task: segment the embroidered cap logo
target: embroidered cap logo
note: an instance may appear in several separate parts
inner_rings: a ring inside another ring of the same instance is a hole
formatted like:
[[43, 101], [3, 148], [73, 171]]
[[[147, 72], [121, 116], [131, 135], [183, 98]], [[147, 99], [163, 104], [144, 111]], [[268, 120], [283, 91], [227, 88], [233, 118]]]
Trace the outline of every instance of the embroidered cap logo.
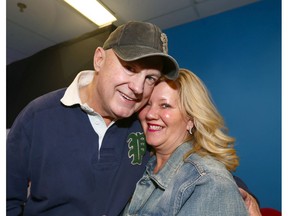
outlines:
[[162, 46], [163, 49], [163, 53], [168, 54], [168, 39], [165, 33], [161, 33], [161, 39], [163, 47]]

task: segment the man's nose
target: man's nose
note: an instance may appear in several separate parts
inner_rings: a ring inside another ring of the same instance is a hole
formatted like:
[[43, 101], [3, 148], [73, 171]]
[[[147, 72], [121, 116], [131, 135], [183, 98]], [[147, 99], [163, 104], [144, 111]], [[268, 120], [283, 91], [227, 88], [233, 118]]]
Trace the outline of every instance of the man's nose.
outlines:
[[144, 76], [139, 73], [140, 74], [135, 74], [131, 79], [129, 83], [129, 88], [136, 94], [142, 94], [144, 90], [145, 78], [145, 76]]

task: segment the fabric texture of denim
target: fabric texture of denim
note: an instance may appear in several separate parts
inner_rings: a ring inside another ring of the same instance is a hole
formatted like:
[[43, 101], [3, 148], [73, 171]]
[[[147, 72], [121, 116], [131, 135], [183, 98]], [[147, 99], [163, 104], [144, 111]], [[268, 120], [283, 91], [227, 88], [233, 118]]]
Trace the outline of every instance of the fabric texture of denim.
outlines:
[[246, 207], [231, 173], [227, 170], [223, 164], [209, 156], [201, 157], [197, 154], [192, 154], [183, 161], [185, 153], [192, 148], [191, 143], [187, 142], [178, 147], [174, 152], [161, 170], [156, 174], [152, 172], [156, 164], [156, 158], [154, 155], [148, 163], [143, 177], [139, 180], [131, 201], [125, 208], [123, 215], [160, 216], [168, 216], [172, 215], [185, 216], [249, 216]]

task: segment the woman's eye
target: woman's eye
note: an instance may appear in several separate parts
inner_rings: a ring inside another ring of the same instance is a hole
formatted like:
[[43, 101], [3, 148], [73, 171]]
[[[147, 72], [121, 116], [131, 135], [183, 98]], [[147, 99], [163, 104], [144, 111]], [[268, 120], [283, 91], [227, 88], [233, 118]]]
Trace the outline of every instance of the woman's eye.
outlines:
[[168, 108], [172, 107], [168, 104], [166, 103], [163, 104], [161, 104], [161, 107], [165, 109]]

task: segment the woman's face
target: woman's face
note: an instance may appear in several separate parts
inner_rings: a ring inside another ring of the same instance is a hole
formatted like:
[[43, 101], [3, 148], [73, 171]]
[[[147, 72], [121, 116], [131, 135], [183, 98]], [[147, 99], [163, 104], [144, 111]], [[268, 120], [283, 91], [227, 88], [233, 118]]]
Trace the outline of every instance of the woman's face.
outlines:
[[184, 140], [187, 136], [189, 128], [192, 123], [185, 115], [184, 111], [180, 110], [180, 100], [177, 88], [175, 84], [171, 82], [168, 83], [163, 81], [156, 85], [148, 102], [146, 106], [140, 111], [139, 116], [146, 138], [147, 143], [154, 147], [155, 151], [161, 151], [168, 154], [174, 151]]

